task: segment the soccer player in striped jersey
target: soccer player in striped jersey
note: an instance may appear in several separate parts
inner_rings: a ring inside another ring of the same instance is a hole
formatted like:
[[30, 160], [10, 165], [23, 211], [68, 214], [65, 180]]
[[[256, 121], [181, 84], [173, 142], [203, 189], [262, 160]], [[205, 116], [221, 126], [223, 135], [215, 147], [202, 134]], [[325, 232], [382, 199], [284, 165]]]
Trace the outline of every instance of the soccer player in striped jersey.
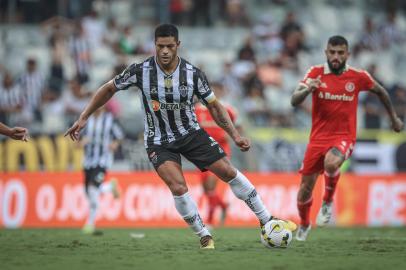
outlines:
[[[209, 85], [203, 72], [176, 54], [180, 44], [177, 27], [170, 24], [162, 24], [155, 29], [155, 43], [156, 55], [139, 64], [133, 64], [128, 67], [120, 74], [102, 86], [93, 97], [79, 118], [66, 133], [74, 140], [78, 139], [80, 130], [85, 127], [89, 117], [95, 110], [104, 104], [119, 90], [125, 90], [132, 86], [137, 87], [140, 91], [140, 97], [145, 112], [144, 119], [145, 130], [144, 135], [145, 146], [150, 160], [161, 179], [165, 182], [173, 195], [176, 209], [185, 221], [200, 239], [201, 249], [214, 249], [214, 243], [211, 234], [200, 217], [197, 206], [188, 191], [181, 165], [181, 154], [203, 171], [209, 170], [222, 180], [228, 183], [236, 196], [247, 204], [259, 220], [261, 226], [273, 218], [264, 205], [259, 195], [249, 180], [230, 163], [223, 150], [198, 124], [194, 110], [193, 97], [197, 96], [202, 103], [206, 105], [216, 123], [228, 133], [236, 145], [243, 151], [249, 151], [250, 143], [248, 139], [241, 136], [233, 124], [227, 112], [223, 106], [216, 98]], [[285, 225], [292, 230], [296, 230], [296, 224], [286, 221]]]
[[84, 131], [84, 135], [79, 143], [84, 146], [85, 153], [83, 167], [84, 167], [85, 189], [86, 195], [89, 202], [89, 213], [88, 218], [82, 230], [86, 234], [91, 234], [95, 233], [95, 221], [99, 205], [99, 197], [100, 193], [112, 193], [115, 199], [119, 197], [119, 193], [116, 180], [105, 182], [107, 172], [113, 161], [114, 152], [118, 149], [120, 143], [124, 136], [123, 132], [111, 113], [107, 111], [103, 105], [88, 119], [88, 123]]
[[310, 69], [293, 93], [291, 100], [293, 107], [301, 104], [308, 95], [312, 93], [312, 127], [309, 142], [300, 171], [302, 177], [297, 199], [297, 204], [301, 223], [295, 238], [300, 241], [305, 241], [311, 228], [310, 219], [310, 211], [313, 200], [312, 192], [319, 174], [324, 174], [325, 188], [322, 206], [317, 216], [316, 224], [320, 226], [326, 225], [331, 220], [333, 198], [340, 175], [340, 168], [343, 163], [351, 154], [355, 145], [356, 133], [356, 116], [358, 101], [358, 95], [360, 91], [370, 91], [378, 96], [386, 109], [394, 131], [400, 132], [404, 125], [394, 110], [387, 91], [365, 71], [348, 66], [346, 62], [350, 54], [347, 40], [341, 36], [334, 36], [329, 39], [325, 52], [327, 61], [324, 65], [314, 66]]

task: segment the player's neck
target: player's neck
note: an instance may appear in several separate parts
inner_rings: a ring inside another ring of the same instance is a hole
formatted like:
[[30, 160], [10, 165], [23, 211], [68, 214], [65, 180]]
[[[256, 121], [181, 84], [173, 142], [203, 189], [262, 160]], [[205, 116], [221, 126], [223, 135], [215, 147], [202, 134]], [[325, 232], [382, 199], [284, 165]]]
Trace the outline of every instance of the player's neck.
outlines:
[[156, 59], [157, 63], [161, 69], [164, 73], [169, 75], [173, 73], [176, 69], [178, 65], [180, 60], [178, 56], [176, 56], [172, 62], [166, 65], [163, 65], [160, 61], [158, 57]]

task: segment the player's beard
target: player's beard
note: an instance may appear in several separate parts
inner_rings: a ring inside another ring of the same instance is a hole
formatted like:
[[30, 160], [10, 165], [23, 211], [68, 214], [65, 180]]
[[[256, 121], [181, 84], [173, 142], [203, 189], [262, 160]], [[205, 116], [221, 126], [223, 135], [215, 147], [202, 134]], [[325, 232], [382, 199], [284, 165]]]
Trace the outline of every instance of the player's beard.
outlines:
[[342, 72], [346, 65], [346, 61], [343, 61], [339, 66], [335, 68], [332, 63], [332, 62], [328, 60], [327, 62], [330, 70], [335, 74], [339, 74], [342, 73]]

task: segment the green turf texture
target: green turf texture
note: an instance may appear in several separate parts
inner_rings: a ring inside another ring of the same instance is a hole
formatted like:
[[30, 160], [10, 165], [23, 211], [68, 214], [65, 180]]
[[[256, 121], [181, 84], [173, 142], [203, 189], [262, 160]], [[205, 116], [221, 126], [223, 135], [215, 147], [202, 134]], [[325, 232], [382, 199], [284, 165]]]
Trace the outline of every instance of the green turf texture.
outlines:
[[[265, 269], [269, 270], [298, 269], [312, 270], [319, 269], [385, 269], [406, 269], [406, 228], [354, 228], [348, 229], [328, 228], [312, 230], [307, 242], [292, 241], [288, 249], [267, 249], [259, 241], [259, 229], [232, 229], [228, 228], [216, 229], [214, 233], [216, 250], [200, 250], [198, 239], [187, 229], [136, 229], [102, 229], [104, 235], [98, 236], [83, 235], [80, 230], [70, 229], [34, 229], [0, 230], [0, 269], [113, 269], [185, 269], [189, 270], [210, 269], [228, 270], [247, 269]], [[130, 233], [145, 233], [145, 238], [137, 239], [130, 237]]]

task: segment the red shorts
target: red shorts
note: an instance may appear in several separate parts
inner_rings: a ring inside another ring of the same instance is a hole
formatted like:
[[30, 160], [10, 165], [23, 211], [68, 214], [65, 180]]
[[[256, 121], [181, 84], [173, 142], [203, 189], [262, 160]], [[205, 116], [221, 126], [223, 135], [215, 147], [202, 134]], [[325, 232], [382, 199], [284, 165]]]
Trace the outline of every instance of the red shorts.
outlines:
[[324, 170], [324, 159], [327, 152], [332, 148], [337, 148], [345, 157], [346, 160], [351, 156], [356, 141], [344, 139], [338, 139], [330, 143], [324, 144], [312, 142], [310, 141], [307, 147], [302, 165], [299, 171], [302, 175], [308, 175], [316, 173], [322, 173]]
[[[228, 142], [222, 142], [224, 143], [219, 143], [220, 146], [224, 151], [228, 157], [229, 159], [231, 156], [231, 148]], [[205, 182], [207, 180], [209, 175], [212, 174], [210, 171], [206, 171], [204, 172], [200, 172], [200, 177], [202, 182]]]

